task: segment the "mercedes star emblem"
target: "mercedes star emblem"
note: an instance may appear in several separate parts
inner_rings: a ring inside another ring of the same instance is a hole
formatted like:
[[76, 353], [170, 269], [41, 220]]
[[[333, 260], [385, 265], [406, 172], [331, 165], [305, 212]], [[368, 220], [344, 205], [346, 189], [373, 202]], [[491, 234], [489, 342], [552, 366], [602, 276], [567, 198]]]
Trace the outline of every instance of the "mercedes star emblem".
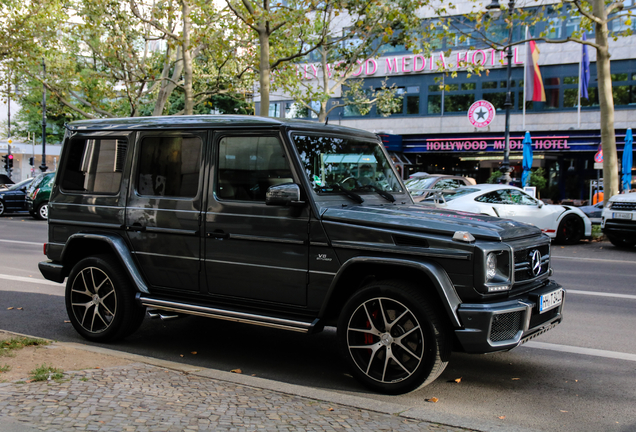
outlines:
[[540, 250], [534, 250], [530, 253], [531, 263], [531, 268], [530, 270], [532, 275], [536, 277], [540, 274], [541, 270], [541, 255], [539, 251]]

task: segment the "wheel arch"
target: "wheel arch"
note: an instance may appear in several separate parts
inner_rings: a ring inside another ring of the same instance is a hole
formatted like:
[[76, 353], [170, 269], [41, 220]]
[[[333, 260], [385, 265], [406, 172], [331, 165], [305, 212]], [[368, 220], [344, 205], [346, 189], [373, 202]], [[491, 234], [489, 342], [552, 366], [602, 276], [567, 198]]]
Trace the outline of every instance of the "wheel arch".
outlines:
[[[77, 233], [70, 236], [67, 241], [61, 255], [61, 261], [64, 267], [65, 276], [69, 274], [71, 270], [81, 259], [92, 255], [107, 254], [115, 256], [126, 272], [131, 281], [138, 291], [144, 293], [149, 293], [149, 289], [124, 240], [119, 236], [115, 234], [95, 233]], [[87, 250], [90, 250], [90, 254], [87, 254]]]
[[398, 259], [370, 257], [356, 257], [345, 262], [333, 280], [328, 290], [327, 299], [320, 312], [321, 321], [331, 322], [337, 319], [346, 301], [360, 288], [370, 281], [393, 279], [414, 282], [423, 287], [422, 281], [426, 281], [431, 287], [433, 292], [445, 311], [450, 323], [455, 327], [462, 327], [456, 311], [461, 302], [447, 273], [439, 264], [432, 262], [423, 262]]

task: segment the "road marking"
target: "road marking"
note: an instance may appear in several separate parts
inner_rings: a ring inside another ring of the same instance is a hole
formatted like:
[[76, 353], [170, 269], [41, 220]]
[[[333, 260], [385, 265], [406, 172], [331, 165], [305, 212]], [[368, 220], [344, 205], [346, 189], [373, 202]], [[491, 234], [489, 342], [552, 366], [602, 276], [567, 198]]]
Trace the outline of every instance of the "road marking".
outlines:
[[580, 261], [603, 262], [612, 263], [636, 264], [636, 261], [614, 260], [606, 259], [586, 258], [572, 257], [568, 257], [558, 256], [552, 255], [551, 258], [556, 259], [573, 260]]
[[[27, 277], [23, 277], [17, 276], [12, 275], [0, 274], [0, 279], [4, 279], [9, 280], [20, 282], [25, 282], [41, 284], [48, 285], [59, 286], [57, 287], [63, 286], [62, 284], [47, 280]], [[4, 291], [9, 290], [7, 289], [3, 289]]]
[[615, 359], [632, 361], [636, 362], [636, 354], [632, 354], [612, 351], [578, 347], [556, 344], [533, 341], [529, 341], [523, 346], [533, 348], [578, 354], [608, 358]]
[[636, 300], [636, 295], [623, 294], [609, 293], [596, 292], [588, 291], [576, 290], [568, 289], [565, 291], [569, 294], [571, 293], [576, 294], [596, 296], [610, 297], [617, 298], [622, 298], [627, 299]]
[[42, 246], [45, 243], [43, 242], [30, 242], [26, 241], [8, 240], [0, 240], [0, 242], [12, 243], [25, 244]]

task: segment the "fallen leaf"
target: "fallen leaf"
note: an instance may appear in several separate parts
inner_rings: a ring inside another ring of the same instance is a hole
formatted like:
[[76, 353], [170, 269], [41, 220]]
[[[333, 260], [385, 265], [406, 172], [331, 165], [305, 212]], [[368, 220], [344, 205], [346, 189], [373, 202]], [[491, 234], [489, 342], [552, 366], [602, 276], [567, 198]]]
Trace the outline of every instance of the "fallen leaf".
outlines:
[[15, 308], [13, 307], [8, 307], [7, 310], [11, 310]]
[[456, 379], [455, 378], [454, 382], [459, 383], [460, 383], [462, 379], [461, 377]]
[[431, 397], [433, 398], [425, 399], [426, 401], [435, 403], [438, 402], [439, 399], [435, 397]]
[[24, 310], [22, 309], [24, 308], [21, 307], [17, 308], [17, 310]]
[[197, 353], [197, 351], [193, 351], [192, 353], [191, 351], [191, 354], [196, 355]]
[[512, 380], [520, 380], [520, 378], [512, 378]]
[[242, 372], [242, 370], [237, 368], [238, 369], [234, 369], [230, 371], [233, 373], [241, 374]]
[[334, 408], [328, 408], [328, 411], [334, 411]]
[[184, 355], [182, 354], [180, 354], [180, 357], [184, 357]]
[[565, 413], [569, 412], [565, 410], [560, 410], [560, 412]]
[[504, 420], [506, 416], [499, 416], [498, 418], [503, 420], [503, 418]]
[[578, 382], [578, 380], [575, 380], [575, 382]]
[[64, 320], [64, 323], [69, 323], [72, 321], [68, 320]]

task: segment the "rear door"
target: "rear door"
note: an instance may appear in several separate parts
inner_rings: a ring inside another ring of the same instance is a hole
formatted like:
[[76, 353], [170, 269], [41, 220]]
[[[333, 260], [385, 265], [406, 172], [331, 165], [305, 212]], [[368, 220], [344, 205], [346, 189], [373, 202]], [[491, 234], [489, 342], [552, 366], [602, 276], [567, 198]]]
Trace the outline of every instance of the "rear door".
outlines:
[[208, 292], [215, 297], [230, 297], [247, 301], [262, 300], [280, 304], [306, 305], [309, 207], [295, 208], [265, 205], [265, 194], [269, 186], [292, 182], [299, 183], [290, 166], [289, 158], [278, 135], [270, 131], [249, 133], [220, 133], [215, 139], [212, 173], [205, 216], [205, 274]]
[[162, 131], [158, 132], [142, 132], [138, 134], [130, 183], [128, 203], [126, 210], [126, 228], [133, 252], [148, 282], [154, 287], [183, 292], [198, 292], [200, 288], [201, 207], [203, 191], [203, 157], [207, 135], [206, 131]]

